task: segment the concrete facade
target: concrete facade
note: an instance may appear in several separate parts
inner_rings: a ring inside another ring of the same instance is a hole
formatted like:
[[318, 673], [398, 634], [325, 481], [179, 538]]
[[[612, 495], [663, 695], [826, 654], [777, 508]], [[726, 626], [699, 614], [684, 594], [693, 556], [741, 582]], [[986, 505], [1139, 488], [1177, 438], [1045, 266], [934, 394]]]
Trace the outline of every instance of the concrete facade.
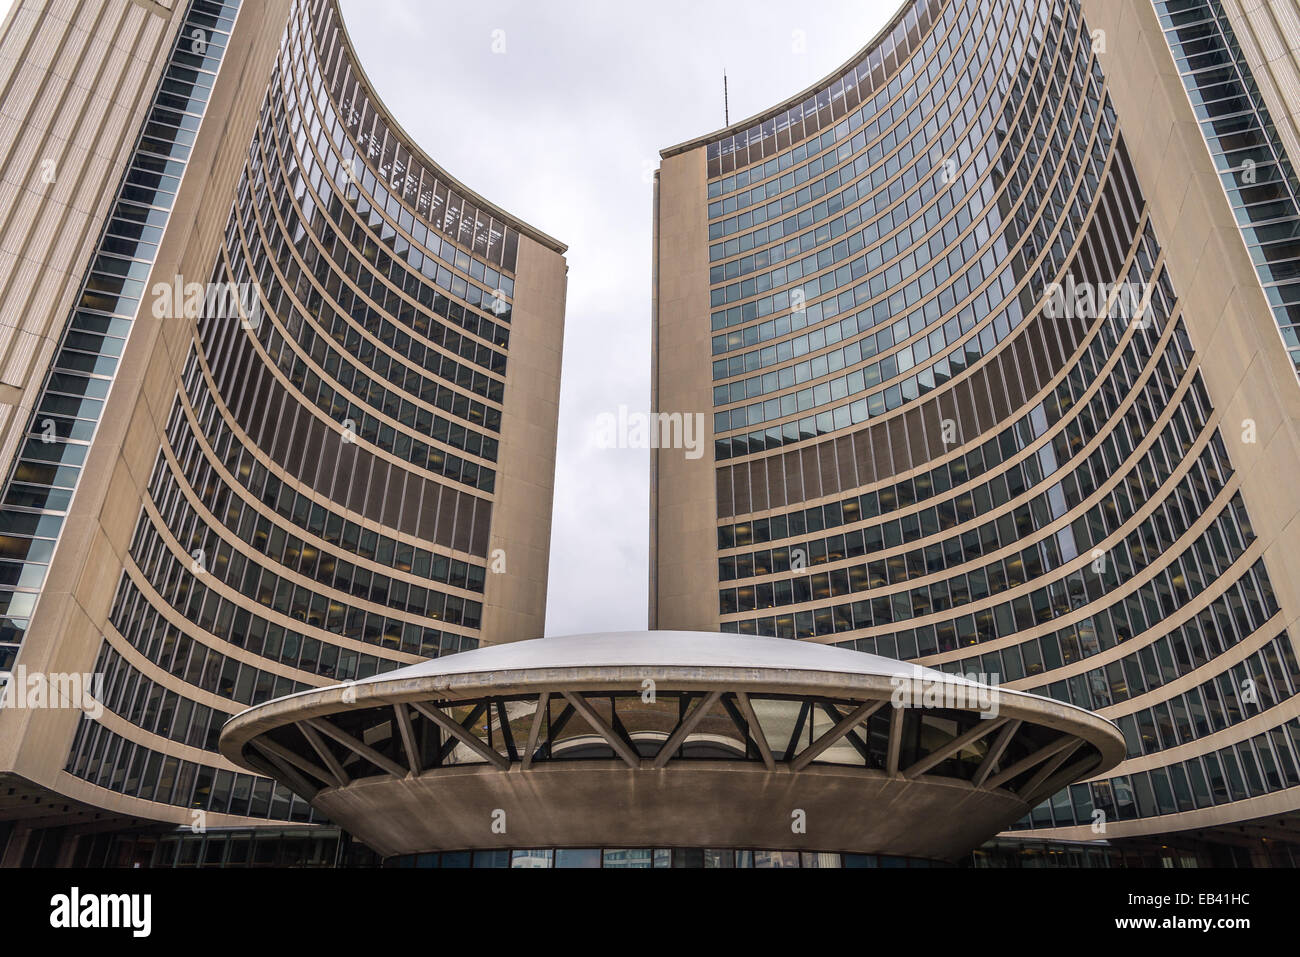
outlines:
[[[543, 628], [566, 274], [563, 245], [501, 211], [437, 167], [387, 114], [360, 68], [334, 1], [238, 3], [185, 170], [148, 272], [143, 297], [16, 660], [30, 674], [109, 672], [98, 721], [74, 707], [0, 711], [0, 771], [13, 786], [0, 820], [38, 815], [13, 833], [7, 863], [20, 862], [27, 829], [67, 826], [71, 835], [143, 821], [227, 826], [310, 820], [310, 809], [286, 791], [240, 771], [216, 752], [216, 734], [225, 718], [255, 700], [494, 641], [539, 634]], [[58, 47], [69, 7], [110, 38], [136, 26], [153, 72], [134, 67], [131, 85], [107, 70], [134, 62], [87, 40], [80, 77], [101, 70], [103, 96], [139, 88], [134, 110], [108, 111], [121, 128], [104, 128], [96, 150], [121, 142], [116, 168], [87, 168], [80, 188], [96, 191], [76, 234], [91, 248], [162, 73], [182, 17], [207, 16], [207, 6], [108, 3], [21, 3], [6, 24], [2, 49]], [[156, 319], [153, 306], [172, 280], [250, 282], [257, 290], [260, 324], [241, 312]], [[43, 334], [50, 342], [22, 386], [37, 397], [77, 285], [65, 288]], [[51, 221], [40, 210], [16, 203], [5, 221], [31, 256]], [[13, 154], [41, 156], [37, 113], [18, 126]], [[68, 110], [51, 114], [51, 128], [74, 127], [93, 98], [68, 96]], [[29, 57], [20, 70], [53, 89], [64, 68]], [[339, 117], [353, 121], [311, 141], [287, 132]], [[3, 102], [6, 116], [32, 108], [16, 80]], [[402, 182], [396, 163], [409, 182], [383, 213], [382, 185]], [[61, 262], [68, 281], [83, 276], [86, 255]], [[14, 448], [29, 417], [24, 409], [10, 416]], [[260, 592], [256, 575], [235, 577], [232, 568], [262, 568]], [[334, 177], [306, 182], [313, 163]], [[0, 348], [18, 349], [16, 333], [0, 337]], [[310, 69], [325, 75], [323, 88], [308, 83]], [[10, 284], [37, 280], [6, 270]], [[310, 226], [290, 239], [290, 221]], [[277, 189], [273, 203], [249, 198]], [[345, 150], [354, 174], [338, 165]]]
[[[1293, 682], [1228, 721], [1189, 722], [1207, 685], [1258, 674], [1264, 655], [1294, 656], [1299, 577], [1295, 492], [1280, 478], [1296, 470], [1300, 390], [1264, 293], [1151, 2], [1060, 1], [1044, 19], [1031, 4], [1009, 3], [987, 18], [968, 3], [908, 4], [865, 50], [819, 84], [754, 118], [664, 151], [657, 193], [656, 410], [705, 412], [715, 424], [714, 456], [692, 463], [660, 453], [653, 463], [651, 626], [775, 634], [894, 655], [954, 673], [999, 673], [1007, 685], [1081, 703], [1127, 726], [1129, 759], [1085, 788], [1061, 792], [1020, 822], [1034, 838], [1096, 840], [1090, 811], [1107, 813], [1106, 837], [1154, 834], [1293, 814], [1300, 800], [1294, 772], [1252, 786], [1259, 769], [1295, 766], [1294, 726], [1300, 707]], [[1122, 374], [1137, 339], [1120, 325], [1110, 347], [1103, 317], [1048, 319], [1044, 282], [1160, 275], [1170, 280], [1154, 360], [1186, 333], [1186, 367], [1147, 414], [1158, 373]], [[1251, 24], [1241, 42], [1284, 139], [1294, 139], [1293, 4], [1226, 3], [1232, 22]], [[1251, 531], [1196, 588], [1116, 637], [1113, 608], [1184, 574], [1179, 556], [1202, 547], [1236, 495]], [[1242, 618], [1229, 641], [1182, 664], [1174, 644], [1252, 576], [1266, 587], [1266, 614]], [[1220, 441], [1231, 471], [1165, 540], [1143, 532]], [[1166, 480], [1131, 497], [1124, 490], [1184, 406], [1203, 408]], [[1086, 460], [1090, 481], [1039, 513], [1034, 495]], [[1046, 408], [1065, 427], [1066, 445], [1031, 423], [1023, 440], [1007, 435]], [[942, 203], [953, 182], [959, 198], [985, 189], [975, 213], [957, 221]], [[1119, 455], [1104, 449], [1125, 418], [1145, 422]], [[1048, 556], [1064, 532], [1093, 538], [1077, 555]], [[970, 104], [947, 139], [935, 103]], [[787, 297], [813, 283], [804, 335]], [[1195, 780], [1202, 760], [1225, 776], [1202, 797]], [[980, 535], [987, 524], [993, 537], [946, 552], [944, 535]], [[1044, 139], [1061, 130], [1045, 151], [1013, 135], [1018, 122]], [[803, 263], [802, 286], [772, 267], [810, 255]], [[1140, 568], [1128, 567], [1135, 535], [1149, 542]], [[975, 225], [994, 206], [1001, 226]], [[882, 323], [892, 323], [892, 345], [879, 345]], [[1038, 202], [1016, 210], [1030, 183]], [[807, 179], [786, 180], [818, 157]], [[1069, 66], [1049, 82], [1051, 58]], [[943, 278], [926, 272], [944, 255]], [[951, 53], [968, 35], [975, 48]]]

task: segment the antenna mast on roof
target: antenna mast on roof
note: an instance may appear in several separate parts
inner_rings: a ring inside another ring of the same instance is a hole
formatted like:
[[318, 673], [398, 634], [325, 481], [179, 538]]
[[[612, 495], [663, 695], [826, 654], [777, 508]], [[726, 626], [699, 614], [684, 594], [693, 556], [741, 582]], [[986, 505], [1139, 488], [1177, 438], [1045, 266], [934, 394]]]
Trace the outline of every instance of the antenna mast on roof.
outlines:
[[726, 71], [724, 66], [724, 126], [730, 126], [729, 115], [729, 103], [728, 84]]

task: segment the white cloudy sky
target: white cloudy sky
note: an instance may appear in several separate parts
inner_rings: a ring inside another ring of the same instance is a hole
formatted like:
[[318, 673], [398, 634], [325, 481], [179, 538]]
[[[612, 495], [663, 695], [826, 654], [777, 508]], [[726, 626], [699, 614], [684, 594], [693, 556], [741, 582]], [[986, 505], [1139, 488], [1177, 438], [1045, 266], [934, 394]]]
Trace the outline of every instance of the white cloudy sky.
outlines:
[[[597, 449], [592, 438], [597, 415], [626, 404], [631, 410], [648, 410], [651, 192], [645, 173], [658, 165], [658, 150], [723, 126], [722, 71], [729, 77], [732, 118], [745, 118], [805, 88], [855, 54], [893, 14], [900, 0], [664, 0], [653, 4], [610, 0], [482, 0], [472, 4], [401, 0], [341, 0], [346, 22], [369, 76], [400, 123], [448, 172], [518, 216], [569, 245], [569, 283], [547, 630], [551, 634], [645, 627], [647, 602], [648, 452]], [[505, 54], [492, 53], [494, 31], [504, 31]]]
[[[722, 127], [722, 72], [730, 78], [731, 116], [739, 120], [796, 93], [849, 59], [890, 17], [902, 0], [480, 0], [452, 3], [433, 0], [341, 0], [347, 25], [377, 91], [406, 129], [449, 173], [506, 209], [568, 244], [569, 283], [547, 634], [645, 628], [647, 600], [648, 452], [595, 449], [592, 428], [601, 412], [648, 410], [651, 195], [647, 172], [657, 166], [659, 149]], [[14, 0], [0, 0], [1, 17]]]

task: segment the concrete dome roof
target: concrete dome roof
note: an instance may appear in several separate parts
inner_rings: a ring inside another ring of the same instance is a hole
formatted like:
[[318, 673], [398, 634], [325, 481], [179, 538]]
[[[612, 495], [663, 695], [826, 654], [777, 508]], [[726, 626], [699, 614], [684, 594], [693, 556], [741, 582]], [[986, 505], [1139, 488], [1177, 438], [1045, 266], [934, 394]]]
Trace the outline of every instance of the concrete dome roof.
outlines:
[[640, 632], [606, 632], [544, 638], [501, 644], [430, 660], [364, 679], [357, 684], [397, 679], [520, 669], [571, 667], [711, 667], [785, 669], [808, 671], [826, 671], [891, 677], [898, 676], [954, 680], [954, 676], [887, 657], [807, 641], [703, 632], [644, 631]]
[[383, 855], [498, 845], [505, 838], [486, 833], [483, 808], [509, 809], [511, 841], [521, 846], [806, 846], [790, 833], [790, 808], [806, 809], [827, 848], [948, 860], [1003, 828], [1061, 787], [1115, 766], [1124, 756], [1124, 737], [1113, 723], [1082, 708], [879, 656], [804, 641], [708, 633], [655, 631], [593, 634], [501, 644], [263, 703], [231, 719], [222, 730], [219, 749], [231, 763], [279, 779]]
[[[502, 685], [515, 683], [504, 675], [579, 670], [587, 677], [652, 671], [686, 677], [694, 670], [719, 669], [746, 673], [747, 677], [772, 679], [783, 672], [808, 673], [887, 680], [901, 678], [917, 681], [988, 687], [967, 678], [887, 657], [809, 641], [704, 632], [664, 631], [636, 631], [628, 632], [603, 632], [509, 642], [429, 660], [340, 685], [305, 690], [274, 700], [283, 703], [342, 687], [397, 686], [411, 682], [428, 683], [467, 675], [481, 676], [486, 684], [492, 683], [491, 675], [500, 675]], [[1100, 717], [1078, 706], [1037, 695], [997, 686], [998, 696], [1042, 702], [1095, 719]], [[274, 702], [265, 702], [235, 716], [263, 709]]]

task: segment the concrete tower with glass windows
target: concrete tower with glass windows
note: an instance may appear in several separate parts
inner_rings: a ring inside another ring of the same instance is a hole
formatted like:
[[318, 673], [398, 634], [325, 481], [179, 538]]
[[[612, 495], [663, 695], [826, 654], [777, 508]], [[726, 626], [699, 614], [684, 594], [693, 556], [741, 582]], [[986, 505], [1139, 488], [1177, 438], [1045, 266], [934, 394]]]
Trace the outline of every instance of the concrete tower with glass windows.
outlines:
[[[566, 284], [565, 247], [460, 185], [413, 143], [379, 102], [349, 43], [336, 0], [19, 0], [0, 30], [0, 418], [0, 669], [14, 678], [0, 720], [0, 862], [11, 864], [76, 860], [78, 837], [143, 821], [190, 824], [200, 810], [208, 828], [308, 821], [312, 810], [286, 788], [230, 764], [216, 749], [221, 725], [247, 706], [298, 690], [369, 676], [464, 649], [542, 633]], [[88, 673], [104, 676], [87, 710], [83, 700], [36, 701], [41, 681]]]
[[1293, 3], [1200, 0], [912, 0], [865, 50], [821, 83], [749, 120], [663, 151], [655, 192], [653, 405], [661, 413], [705, 413], [711, 454], [695, 460], [669, 448], [652, 454], [651, 628], [725, 631], [834, 644], [1000, 681], [1099, 712], [1124, 730], [1128, 755], [1119, 766], [1043, 798], [1003, 845], [1082, 861], [1099, 840], [1116, 847], [1161, 834], [1182, 857], [1222, 863], [1298, 862], [1291, 841], [1300, 807], [1300, 674], [1294, 641], [1300, 609], [1300, 499], [1290, 478], [1300, 467], [1300, 215], [1296, 174], [1300, 27]]

